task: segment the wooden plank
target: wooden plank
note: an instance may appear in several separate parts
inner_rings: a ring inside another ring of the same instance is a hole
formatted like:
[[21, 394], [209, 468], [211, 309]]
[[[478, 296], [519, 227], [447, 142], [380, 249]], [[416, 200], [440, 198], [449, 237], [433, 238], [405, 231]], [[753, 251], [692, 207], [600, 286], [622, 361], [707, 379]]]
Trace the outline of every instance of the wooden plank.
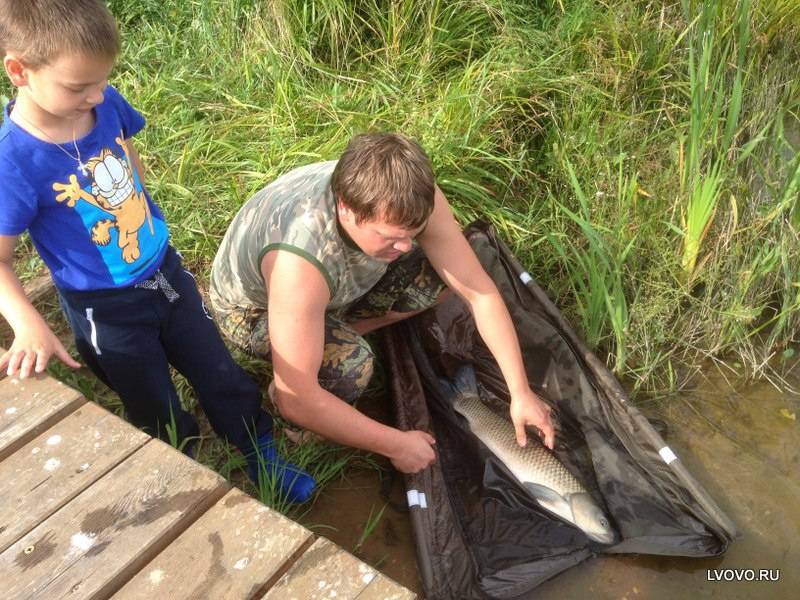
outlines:
[[253, 597], [273, 581], [286, 563], [291, 563], [311, 542], [314, 534], [238, 490], [232, 490], [150, 563], [114, 596], [114, 600], [128, 600], [144, 598], [168, 598], [172, 600], [193, 600], [204, 598], [246, 599]]
[[55, 292], [55, 288], [53, 280], [48, 270], [45, 274], [38, 276], [24, 284], [23, 288], [28, 298], [33, 305], [44, 299], [51, 294]]
[[55, 600], [67, 598], [96, 599], [109, 597], [221, 497], [228, 490], [224, 479], [158, 440], [151, 440], [91, 487], [0, 554], [0, 598], [18, 598]]
[[[36, 304], [43, 300], [56, 290], [51, 276], [48, 272], [29, 281], [24, 284], [23, 288], [27, 297], [32, 304]], [[13, 332], [11, 328], [2, 316], [0, 316], [0, 344], [10, 344], [13, 340]]]
[[418, 596], [409, 590], [401, 586], [389, 578], [381, 574], [377, 577], [357, 596], [357, 600], [415, 600]]
[[378, 576], [378, 572], [324, 538], [319, 538], [298, 560], [265, 596], [263, 600], [318, 600], [334, 598], [338, 600], [355, 600], [364, 589]]
[[7, 378], [0, 380], [0, 461], [5, 458], [86, 402], [79, 392], [44, 374], [40, 375], [22, 380], [15, 378]]
[[0, 553], [6, 548], [88, 487], [147, 441], [149, 436], [93, 403], [88, 402], [20, 449], [0, 464]]

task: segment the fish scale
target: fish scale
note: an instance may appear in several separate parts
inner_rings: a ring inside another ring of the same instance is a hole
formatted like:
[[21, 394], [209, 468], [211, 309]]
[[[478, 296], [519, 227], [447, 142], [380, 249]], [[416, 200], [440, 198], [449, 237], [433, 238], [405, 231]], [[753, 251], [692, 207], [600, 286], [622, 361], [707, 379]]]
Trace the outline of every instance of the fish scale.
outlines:
[[487, 447], [495, 456], [502, 457], [502, 461], [520, 482], [529, 481], [548, 487], [565, 497], [577, 493], [586, 493], [586, 489], [540, 441], [529, 437], [528, 444], [523, 448], [517, 444], [515, 431], [512, 424], [498, 415], [490, 409], [474, 394], [461, 395], [454, 405], [454, 409], [467, 419], [470, 429]]

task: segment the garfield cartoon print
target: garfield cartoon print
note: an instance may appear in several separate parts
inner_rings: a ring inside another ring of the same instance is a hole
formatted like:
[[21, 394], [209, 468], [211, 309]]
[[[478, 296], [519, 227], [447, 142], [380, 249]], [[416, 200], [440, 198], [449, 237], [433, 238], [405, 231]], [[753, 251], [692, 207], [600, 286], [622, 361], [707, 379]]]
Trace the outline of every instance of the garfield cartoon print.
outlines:
[[108, 148], [103, 148], [100, 154], [89, 159], [86, 164], [92, 183], [90, 191], [81, 187], [75, 174], [70, 175], [68, 183], [52, 183], [53, 190], [57, 192], [56, 201], [65, 202], [67, 207], [74, 208], [77, 201], [82, 200], [101, 210], [110, 217], [97, 220], [91, 228], [91, 240], [99, 246], [107, 246], [112, 239], [111, 230], [116, 228], [122, 259], [128, 264], [135, 262], [140, 257], [139, 230], [147, 220], [151, 235], [154, 231], [151, 212], [144, 193], [133, 172], [133, 164], [125, 140], [120, 136], [115, 140], [125, 153], [124, 161]]

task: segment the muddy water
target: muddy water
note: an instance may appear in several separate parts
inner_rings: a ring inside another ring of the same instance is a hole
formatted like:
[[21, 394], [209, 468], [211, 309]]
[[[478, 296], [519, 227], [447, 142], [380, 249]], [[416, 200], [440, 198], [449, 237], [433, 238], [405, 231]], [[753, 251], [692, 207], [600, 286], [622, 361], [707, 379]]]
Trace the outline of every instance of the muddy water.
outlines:
[[[673, 600], [677, 598], [764, 599], [800, 599], [800, 396], [776, 389], [767, 382], [743, 386], [729, 386], [722, 378], [713, 374], [697, 388], [662, 403], [646, 404], [640, 407], [649, 416], [661, 417], [670, 425], [667, 440], [671, 448], [739, 528], [741, 536], [722, 558], [698, 559], [621, 555], [592, 558], [540, 586], [530, 598], [571, 598]], [[349, 480], [327, 489], [303, 522], [332, 524], [337, 529], [317, 528], [318, 532], [352, 551], [372, 510], [377, 513], [386, 503], [377, 471], [356, 472]], [[361, 548], [359, 556], [411, 590], [420, 591], [416, 570], [413, 539], [406, 515], [388, 505], [377, 527]], [[392, 489], [391, 499], [402, 500], [399, 480]], [[748, 578], [761, 575], [764, 581], [725, 581], [729, 578]]]
[[[668, 422], [667, 443], [739, 528], [741, 536], [722, 558], [695, 559], [642, 556], [617, 556], [592, 559], [539, 587], [533, 598], [557, 597], [561, 598], [634, 599], [718, 598], [723, 599], [795, 599], [800, 597], [800, 421], [800, 396], [779, 390], [765, 382], [746, 386], [729, 386], [720, 376], [712, 376], [696, 389], [656, 406], [642, 406], [647, 416], [659, 416]], [[724, 581], [728, 578], [758, 576], [765, 569], [768, 581]]]
[[[377, 471], [370, 469], [349, 474], [345, 480], [327, 486], [308, 513], [299, 521], [319, 535], [326, 537], [399, 583], [412, 590], [421, 593], [417, 575], [416, 557], [412, 532], [403, 502], [404, 497], [401, 478], [393, 482], [389, 505], [381, 488], [386, 485]], [[362, 535], [372, 512], [373, 519], [383, 508], [383, 512], [374, 529], [359, 546]]]

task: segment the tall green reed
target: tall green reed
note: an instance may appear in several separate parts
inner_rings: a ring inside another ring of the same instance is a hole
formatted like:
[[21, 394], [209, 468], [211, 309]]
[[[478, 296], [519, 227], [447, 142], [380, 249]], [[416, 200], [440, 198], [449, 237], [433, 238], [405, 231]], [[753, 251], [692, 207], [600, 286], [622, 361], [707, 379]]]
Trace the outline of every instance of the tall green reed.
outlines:
[[[575, 212], [558, 200], [552, 199], [558, 217], [564, 217], [579, 229], [583, 239], [576, 240], [569, 231], [558, 234], [548, 233], [547, 238], [566, 266], [584, 336], [590, 346], [607, 345], [613, 358], [613, 369], [618, 373], [626, 367], [629, 317], [625, 280], [625, 262], [636, 240], [636, 235], [629, 232], [627, 222], [624, 218], [613, 227], [603, 226], [593, 216], [591, 202], [584, 191], [569, 160], [565, 158], [564, 164], [574, 195], [578, 202], [578, 208]], [[621, 160], [617, 168], [616, 199], [618, 207], [615, 213], [623, 217], [634, 206], [639, 188], [635, 177], [625, 177], [623, 164]], [[609, 344], [603, 344], [610, 333], [614, 338]]]
[[[747, 50], [749, 38], [749, 0], [740, 0], [736, 3], [731, 21], [721, 19], [722, 3], [703, 1], [687, 32], [689, 39], [688, 50], [689, 88], [691, 97], [688, 130], [685, 140], [685, 159], [681, 167], [681, 192], [688, 196], [683, 222], [682, 265], [690, 281], [694, 277], [703, 241], [707, 234], [731, 169], [729, 153], [737, 130], [742, 103], [744, 81], [747, 74]], [[693, 2], [683, 0], [684, 11], [690, 18]], [[732, 64], [734, 69], [732, 81], [728, 72]]]

